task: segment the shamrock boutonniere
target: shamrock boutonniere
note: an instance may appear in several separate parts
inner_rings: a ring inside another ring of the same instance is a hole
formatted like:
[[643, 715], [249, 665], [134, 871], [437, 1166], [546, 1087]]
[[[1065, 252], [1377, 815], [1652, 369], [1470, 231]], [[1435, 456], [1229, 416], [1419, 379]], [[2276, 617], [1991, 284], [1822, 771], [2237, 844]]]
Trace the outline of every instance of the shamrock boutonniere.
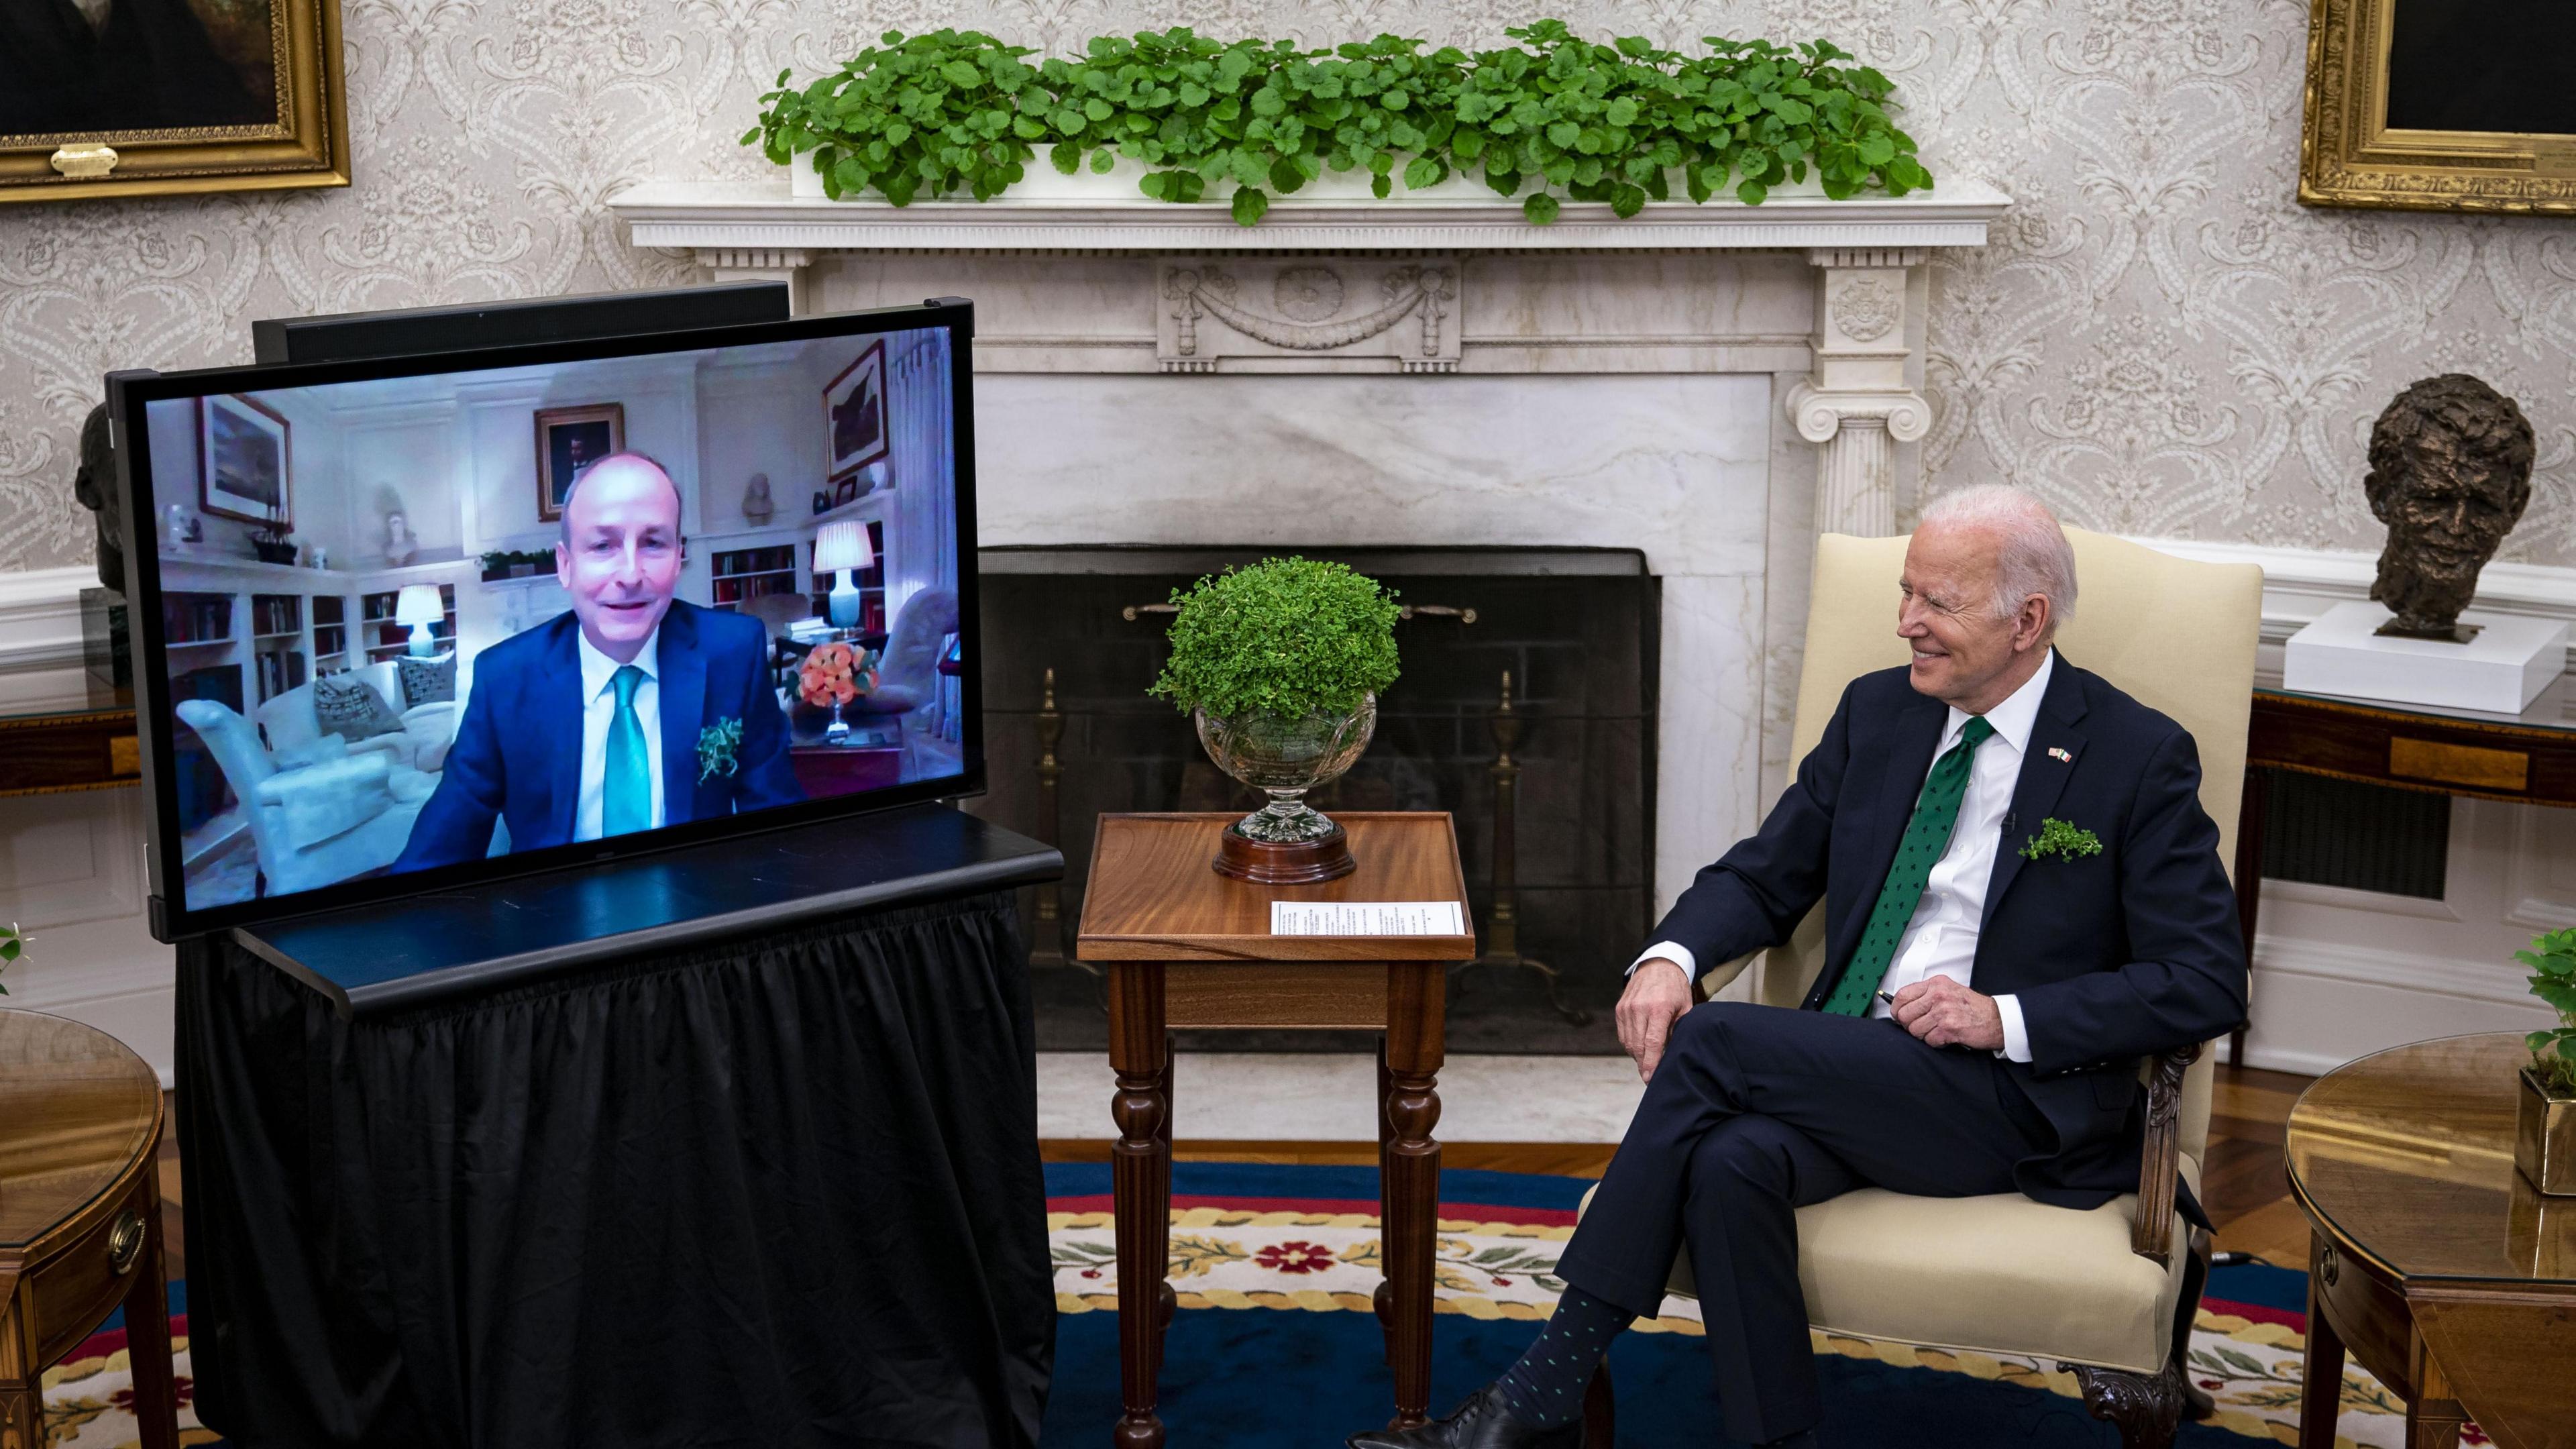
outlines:
[[703, 784], [719, 776], [731, 776], [739, 772], [739, 750], [744, 726], [739, 718], [724, 718], [702, 730], [697, 742], [697, 751], [700, 768], [698, 783]]
[[2040, 833], [2025, 843], [2018, 854], [2027, 859], [2036, 860], [2054, 855], [2063, 859], [2100, 854], [2103, 847], [2093, 832], [2052, 817], [2043, 820]]

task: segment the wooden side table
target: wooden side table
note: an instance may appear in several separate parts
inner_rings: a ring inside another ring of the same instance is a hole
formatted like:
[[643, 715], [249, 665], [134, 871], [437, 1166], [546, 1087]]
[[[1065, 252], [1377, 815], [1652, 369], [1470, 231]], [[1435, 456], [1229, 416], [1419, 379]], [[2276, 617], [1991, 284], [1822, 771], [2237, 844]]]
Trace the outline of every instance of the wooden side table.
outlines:
[[32, 1012], [0, 1010], [0, 1449], [38, 1449], [43, 1443], [41, 1372], [85, 1339], [121, 1303], [126, 1310], [135, 1408], [144, 1449], [176, 1449], [177, 1427], [156, 1161], [165, 1113], [157, 1076], [147, 1064], [113, 1038], [77, 1022]]
[[2407, 1403], [2408, 1449], [2449, 1449], [2469, 1416], [2503, 1449], [2544, 1449], [2576, 1443], [2576, 1199], [2542, 1197], [2514, 1168], [2515, 1071], [2529, 1057], [2517, 1032], [2430, 1040], [2366, 1056], [2316, 1080], [2295, 1104], [2284, 1134], [2289, 1187], [2313, 1227], [2301, 1436], [2302, 1449], [2332, 1449], [2347, 1353]]
[[1385, 1279], [1375, 1295], [1395, 1385], [1396, 1426], [1427, 1419], [1439, 1163], [1437, 1074], [1443, 1058], [1446, 967], [1476, 956], [1474, 936], [1343, 937], [1273, 936], [1269, 928], [1273, 900], [1466, 902], [1452, 822], [1446, 813], [1347, 812], [1334, 816], [1346, 829], [1358, 869], [1337, 881], [1301, 886], [1258, 886], [1218, 875], [1210, 866], [1229, 813], [1103, 815], [1099, 822], [1076, 957], [1109, 969], [1110, 1058], [1118, 1080], [1111, 1111], [1120, 1134], [1112, 1150], [1123, 1412], [1112, 1438], [1123, 1447], [1158, 1449], [1166, 1435], [1155, 1409], [1162, 1342], [1177, 1299], [1168, 1281], [1171, 1106], [1169, 1029], [1330, 1028], [1380, 1030], [1380, 1160]]

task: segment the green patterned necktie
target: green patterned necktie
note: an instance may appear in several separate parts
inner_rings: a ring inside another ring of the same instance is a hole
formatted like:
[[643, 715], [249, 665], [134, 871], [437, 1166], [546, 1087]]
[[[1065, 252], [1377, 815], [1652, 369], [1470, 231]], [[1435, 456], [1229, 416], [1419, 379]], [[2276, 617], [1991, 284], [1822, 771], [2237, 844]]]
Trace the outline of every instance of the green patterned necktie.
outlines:
[[1892, 960], [1899, 942], [1918, 905], [1932, 869], [1946, 850], [1971, 772], [1974, 752], [1995, 730], [1983, 716], [1971, 716], [1963, 727], [1961, 741], [1935, 763], [1923, 788], [1855, 954], [1822, 1010], [1836, 1015], [1865, 1016]]
[[614, 836], [650, 828], [651, 789], [647, 746], [633, 698], [647, 676], [638, 666], [626, 665], [620, 668], [610, 681], [616, 692], [616, 703], [606, 742], [602, 805], [602, 837]]

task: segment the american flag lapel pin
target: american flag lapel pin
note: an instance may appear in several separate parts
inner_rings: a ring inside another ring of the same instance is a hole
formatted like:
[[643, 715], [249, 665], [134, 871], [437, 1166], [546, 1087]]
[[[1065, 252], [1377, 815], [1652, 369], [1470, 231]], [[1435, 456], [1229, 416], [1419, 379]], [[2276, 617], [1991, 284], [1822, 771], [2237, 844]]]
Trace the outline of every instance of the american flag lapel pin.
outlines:
[[2062, 763], [2072, 764], [2073, 756], [2068, 751], [2060, 747], [2051, 746], [2047, 751], [2048, 756]]

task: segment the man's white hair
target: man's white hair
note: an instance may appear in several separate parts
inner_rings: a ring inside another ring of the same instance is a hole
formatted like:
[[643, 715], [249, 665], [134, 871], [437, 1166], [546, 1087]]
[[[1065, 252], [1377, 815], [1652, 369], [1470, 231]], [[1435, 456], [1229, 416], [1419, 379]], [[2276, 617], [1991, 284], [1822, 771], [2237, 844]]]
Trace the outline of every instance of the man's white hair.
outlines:
[[2055, 515], [2033, 495], [2007, 485], [1985, 484], [1942, 495], [1925, 508], [1920, 525], [1980, 528], [1993, 534], [1999, 543], [1994, 596], [1990, 606], [1996, 618], [2011, 618], [2031, 596], [2045, 596], [2050, 602], [2051, 632], [2075, 616], [2077, 581], [2073, 551]]

